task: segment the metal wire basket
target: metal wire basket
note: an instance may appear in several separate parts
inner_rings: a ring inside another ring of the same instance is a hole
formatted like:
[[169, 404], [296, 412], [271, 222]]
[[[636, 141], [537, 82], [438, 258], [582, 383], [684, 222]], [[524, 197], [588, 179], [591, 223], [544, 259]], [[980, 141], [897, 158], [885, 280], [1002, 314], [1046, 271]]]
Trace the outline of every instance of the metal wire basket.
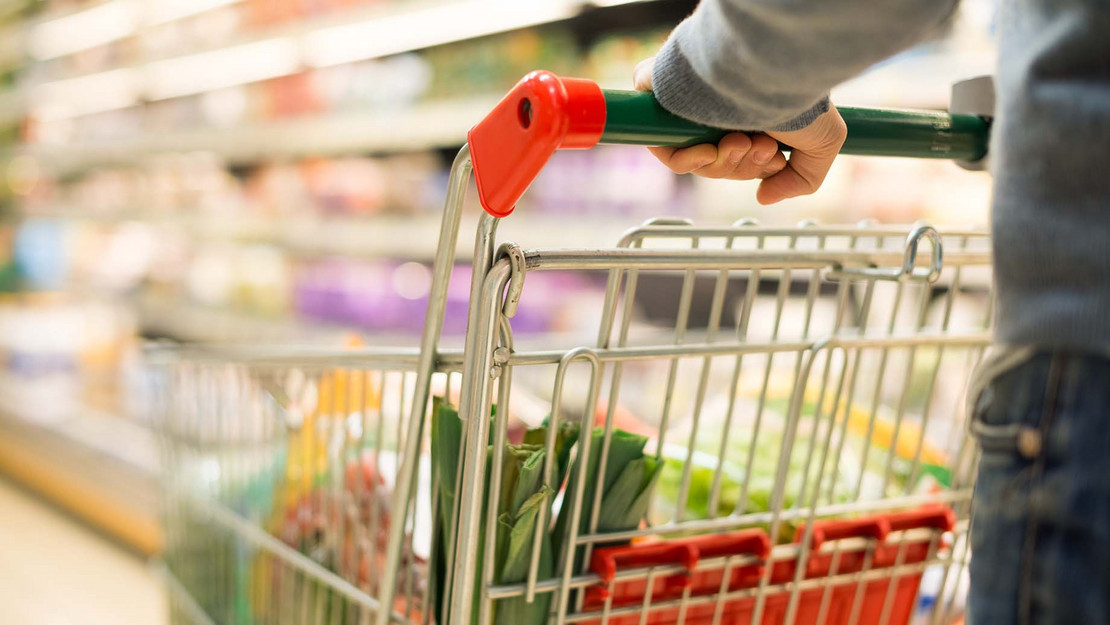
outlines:
[[[659, 219], [630, 230], [612, 249], [535, 250], [496, 241], [497, 210], [514, 197], [497, 196], [499, 174], [486, 155], [473, 161], [486, 214], [478, 224], [466, 344], [460, 352], [438, 348], [463, 194], [472, 174], [471, 151], [464, 147], [452, 170], [423, 339], [419, 349], [319, 351], [272, 348], [187, 350], [173, 353], [158, 366], [167, 468], [167, 564], [175, 621], [229, 623], [711, 623], [948, 624], [961, 609], [968, 552], [967, 528], [976, 449], [964, 433], [963, 389], [989, 338], [992, 302], [988, 237], [981, 230], [872, 224], [770, 228], [746, 220], [723, 228]], [[570, 271], [595, 274], [606, 284], [596, 340], [527, 345], [514, 337], [512, 319], [533, 272]], [[543, 141], [548, 105], [527, 80], [505, 99], [526, 149]], [[690, 141], [688, 122], [655, 122], [659, 130], [637, 142]], [[487, 123], [471, 132], [470, 147], [489, 155]], [[672, 322], [665, 327], [637, 322], [653, 307]], [[889, 120], [894, 143], [904, 119]], [[521, 97], [530, 102], [528, 118], [519, 116]], [[890, 152], [872, 144], [858, 151]]]

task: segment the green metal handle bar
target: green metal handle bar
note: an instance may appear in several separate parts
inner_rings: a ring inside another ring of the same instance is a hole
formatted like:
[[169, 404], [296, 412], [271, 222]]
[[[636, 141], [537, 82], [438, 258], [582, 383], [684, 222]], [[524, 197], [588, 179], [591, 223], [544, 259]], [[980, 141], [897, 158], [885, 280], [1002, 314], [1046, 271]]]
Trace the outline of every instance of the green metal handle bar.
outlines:
[[[847, 126], [848, 136], [840, 153], [850, 154], [978, 161], [987, 154], [990, 123], [980, 116], [944, 112], [850, 107], [837, 107]], [[704, 126], [676, 116], [666, 111], [650, 92], [603, 90], [607, 115], [600, 143], [664, 146], [687, 146], [702, 143], [715, 143], [730, 131]]]
[[[560, 149], [587, 149], [599, 143], [629, 144], [653, 146], [685, 146], [719, 141], [729, 130], [708, 127], [680, 118], [666, 111], [650, 92], [606, 91], [587, 79], [560, 77], [542, 70], [528, 73], [467, 136], [480, 202], [490, 215], [500, 218], [510, 215], [523, 194], [553, 154]], [[967, 167], [981, 165], [988, 149], [990, 121], [976, 115], [944, 112], [838, 107], [847, 127], [847, 138], [840, 153], [876, 156], [892, 156], [954, 160]]]

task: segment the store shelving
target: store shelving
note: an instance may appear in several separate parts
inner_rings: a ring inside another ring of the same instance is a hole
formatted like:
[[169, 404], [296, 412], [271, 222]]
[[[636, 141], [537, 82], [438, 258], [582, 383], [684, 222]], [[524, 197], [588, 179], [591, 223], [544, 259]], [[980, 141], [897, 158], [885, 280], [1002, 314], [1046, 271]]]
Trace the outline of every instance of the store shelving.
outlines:
[[73, 143], [56, 146], [29, 146], [21, 152], [40, 158], [58, 172], [80, 171], [96, 166], [140, 163], [149, 156], [160, 153], [204, 151], [217, 154], [230, 164], [245, 164], [267, 159], [280, 160], [301, 157], [425, 150], [462, 144], [469, 127], [496, 103], [498, 97], [490, 95], [431, 102], [401, 109], [323, 115], [272, 122], [250, 123], [228, 128], [192, 129], [138, 136], [131, 139], [99, 143]]
[[142, 415], [124, 415], [115, 413], [123, 410], [99, 408], [66, 393], [58, 393], [56, 386], [45, 380], [26, 380], [4, 373], [0, 378], [0, 411], [3, 415], [45, 428], [112, 457], [129, 466], [151, 476], [156, 476], [159, 470], [159, 463], [155, 432], [144, 423]]
[[32, 55], [38, 60], [47, 60], [77, 53], [93, 48], [114, 43], [127, 37], [137, 34], [142, 27], [154, 26], [195, 15], [221, 7], [237, 4], [243, 0], [157, 0], [142, 2], [131, 0], [102, 0], [73, 8], [65, 8], [46, 12], [26, 26], [31, 45]]
[[25, 107], [25, 94], [23, 90], [16, 88], [10, 88], [0, 91], [0, 125], [3, 125], [17, 122], [24, 113]]
[[[420, 216], [382, 215], [361, 218], [349, 217], [273, 217], [262, 215], [237, 215], [203, 214], [159, 216], [132, 210], [103, 215], [60, 210], [37, 214], [41, 218], [109, 223], [142, 222], [158, 229], [187, 234], [196, 241], [238, 244], [261, 244], [275, 247], [296, 257], [339, 256], [354, 258], [382, 258], [430, 262], [436, 252], [440, 217], [433, 212]], [[528, 248], [558, 248], [570, 245], [599, 248], [610, 247], [618, 242], [623, 232], [635, 225], [635, 219], [622, 219], [613, 216], [592, 219], [587, 223], [554, 215], [529, 215], [525, 206], [514, 219], [505, 221], [500, 230], [501, 239], [517, 241]], [[456, 261], [468, 261], [473, 253], [469, 235], [462, 235], [456, 249]], [[474, 232], [479, 216], [472, 212], [463, 217], [460, 229], [463, 233]]]
[[0, 473], [34, 490], [112, 537], [144, 555], [153, 555], [160, 550], [163, 538], [158, 520], [160, 456], [158, 439], [153, 429], [138, 419], [91, 406], [65, 393], [58, 393], [50, 381], [20, 379], [8, 373], [0, 377]]
[[[186, 96], [290, 75], [303, 71], [383, 57], [571, 19], [595, 9], [663, 0], [609, 0], [598, 3], [580, 0], [555, 0], [528, 3], [502, 0], [453, 0], [449, 2], [399, 2], [328, 14], [247, 33], [210, 45], [167, 56], [155, 55], [138, 62], [87, 73], [65, 75], [31, 86], [31, 105], [70, 101], [92, 93], [112, 92], [119, 96], [82, 104], [73, 111], [86, 114], [125, 108], [146, 102]], [[82, 11], [41, 21], [30, 28], [31, 52], [41, 60], [66, 56], [88, 48], [110, 44], [135, 34], [143, 27], [235, 3], [211, 0], [190, 8], [177, 1], [163, 0], [149, 9], [131, 0], [111, 0]], [[87, 31], [81, 20], [96, 20], [101, 37], [77, 42], [70, 33]]]
[[[259, 116], [166, 126], [150, 120], [178, 116], [156, 106], [176, 106], [194, 96], [243, 88], [257, 89], [288, 77], [296, 81], [338, 65], [346, 65], [556, 23], [582, 41], [591, 41], [614, 28], [640, 29], [676, 20], [696, 4], [686, 0], [560, 0], [538, 3], [485, 0], [378, 2], [360, 8], [332, 9], [275, 25], [244, 25], [228, 36], [206, 37], [164, 53], [122, 41], [181, 17], [198, 17], [207, 10], [247, 10], [234, 0], [187, 3], [176, 0], [141, 3], [130, 0], [109, 0], [73, 12], [44, 17], [23, 29], [43, 70], [28, 73], [9, 99], [0, 93], [0, 115], [14, 120], [26, 115], [28, 144], [8, 153], [33, 156], [51, 173], [63, 175], [104, 165], [139, 162], [153, 154], [205, 151], [220, 155], [232, 166], [268, 159], [423, 150], [461, 145], [466, 131], [504, 92], [460, 95], [450, 88], [414, 101], [410, 95], [360, 106], [343, 105], [306, 114]], [[66, 31], [82, 31], [81, 20], [100, 20], [99, 30], [109, 35], [83, 45], [61, 35]], [[117, 49], [95, 63], [57, 64], [77, 54], [113, 46]], [[74, 125], [109, 127], [122, 122], [130, 128], [125, 132], [73, 134]], [[642, 15], [619, 7], [639, 4], [653, 6]], [[500, 89], [500, 82], [486, 86]]]
[[203, 306], [178, 297], [148, 294], [143, 294], [128, 299], [137, 313], [140, 326], [145, 335], [164, 337], [175, 341], [206, 343], [245, 343], [314, 344], [342, 345], [353, 333], [349, 330], [324, 324], [300, 321], [289, 318], [273, 318], [225, 307]]

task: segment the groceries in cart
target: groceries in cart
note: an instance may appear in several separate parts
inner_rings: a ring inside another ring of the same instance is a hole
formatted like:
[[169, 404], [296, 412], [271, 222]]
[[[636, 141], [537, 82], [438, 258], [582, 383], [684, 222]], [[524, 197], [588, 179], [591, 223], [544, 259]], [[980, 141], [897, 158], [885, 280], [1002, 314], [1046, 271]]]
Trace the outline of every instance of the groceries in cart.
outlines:
[[[701, 415], [696, 433], [689, 418], [669, 433], [661, 452], [664, 462], [653, 520], [660, 523], [673, 519], [682, 505], [682, 519], [705, 519], [730, 514], [766, 512], [771, 509], [770, 495], [775, 483], [775, 472], [783, 447], [789, 396], [765, 397], [763, 411], [751, 410], [736, 416], [728, 424], [726, 398], [717, 398]], [[926, 440], [916, 424], [902, 422], [894, 442], [895, 422], [881, 409], [871, 414], [860, 405], [841, 405], [833, 432], [813, 418], [801, 418], [792, 432], [793, 440], [782, 506], [792, 507], [808, 497], [831, 503], [845, 503], [859, 499], [876, 499], [909, 491], [928, 492], [947, 486], [944, 453]], [[817, 399], [811, 396], [801, 414], [813, 415]], [[736, 403], [758, 403], [758, 397], [737, 399]], [[689, 480], [685, 493], [680, 492], [684, 477]], [[916, 474], [912, 477], [915, 455], [919, 455]], [[792, 536], [784, 534], [778, 540], [788, 542]], [[832, 405], [825, 405], [825, 415], [833, 411]], [[824, 468], [820, 463], [822, 452], [826, 457]]]
[[[583, 613], [606, 612], [611, 616], [583, 623], [641, 624], [640, 610], [662, 604], [664, 608], [651, 611], [647, 624], [677, 623], [679, 608], [664, 609], [668, 601], [694, 601], [684, 612], [684, 623], [750, 623], [755, 590], [767, 585], [781, 589], [767, 593], [763, 623], [781, 623], [790, 593], [780, 587], [795, 580], [820, 583], [801, 594], [796, 623], [906, 623], [917, 605], [922, 569], [895, 577], [861, 581], [860, 572], [920, 564], [950, 546], [941, 537], [955, 527], [955, 515], [947, 506], [931, 504], [906, 510], [814, 520], [809, 531], [805, 520], [786, 522], [774, 533], [763, 522], [719, 534], [623, 539], [570, 549], [567, 542], [592, 532], [619, 534], [669, 522], [675, 515], [685, 458], [695, 458], [685, 501], [687, 518], [713, 519], [720, 516], [770, 512], [774, 474], [783, 438], [784, 418], [771, 409], [764, 416], [762, 443], [752, 446], [752, 430], [741, 427], [720, 459], [709, 449], [690, 450], [671, 442], [660, 451], [658, 438], [604, 426], [604, 410], [598, 410], [602, 425], [591, 430], [588, 452], [578, 422], [563, 419], [551, 433], [549, 416], [540, 427], [525, 430], [520, 443], [505, 440], [500, 470], [486, 473], [500, 483], [496, 514], [496, 541], [490, 561], [479, 560], [479, 567], [494, 563], [493, 582], [497, 586], [526, 583], [531, 566], [535, 582], [550, 581], [563, 566], [597, 575], [601, 581], [575, 594]], [[436, 506], [437, 582], [433, 588], [437, 611], [443, 609], [449, 548], [464, 425], [454, 407], [438, 397], [434, 400], [431, 447]], [[537, 592], [531, 601], [518, 596], [493, 601], [490, 623], [546, 623], [551, 611], [551, 593]], [[919, 433], [908, 427], [898, 449], [890, 434], [891, 424], [880, 420], [870, 428], [881, 433], [865, 440], [859, 409], [847, 412], [843, 430], [858, 443], [869, 440], [878, 459], [894, 445], [896, 454], [911, 455]], [[839, 483], [833, 488], [835, 502], [850, 503], [858, 493], [849, 492], [862, 472], [879, 481], [885, 466], [878, 460], [861, 467], [857, 456], [842, 454]], [[809, 547], [804, 558], [796, 552], [768, 563], [774, 543]], [[661, 572], [650, 584], [639, 577], [621, 583], [618, 572], [647, 568]], [[805, 451], [815, 433], [805, 421], [798, 425], [794, 446]], [[714, 514], [706, 510], [714, 473], [730, 477], [722, 481]], [[716, 442], [725, 439], [710, 415], [701, 424]], [[839, 547], [852, 539], [872, 541], [829, 556], [828, 545]], [[791, 480], [803, 479], [802, 454], [791, 460]], [[943, 484], [925, 472], [919, 482], [933, 493]], [[791, 483], [783, 508], [795, 508], [798, 484]], [[943, 460], [941, 452], [928, 446], [928, 460]], [[750, 449], [752, 479], [742, 479]], [[493, 458], [494, 431], [491, 427], [487, 464]], [[574, 552], [574, 563], [556, 561], [562, 554]], [[636, 430], [635, 419], [624, 413], [624, 423]], [[906, 489], [907, 475], [890, 488]], [[555, 454], [552, 465], [546, 465], [548, 449]], [[580, 458], [589, 453], [583, 476]], [[604, 456], [604, 476], [598, 473]], [[687, 434], [681, 426], [673, 434]]]
[[[709, 624], [719, 611], [724, 623], [747, 623], [754, 606], [753, 593], [763, 585], [779, 589], [803, 569], [800, 580], [839, 579], [801, 593], [799, 624], [821, 612], [830, 615], [829, 623], [843, 622], [854, 608], [861, 623], [878, 623], [884, 609], [900, 624], [913, 609], [922, 571], [902, 576], [892, 588], [892, 605], [882, 608], [889, 579], [859, 581], [854, 574], [921, 562], [947, 547], [940, 534], [952, 529], [952, 511], [935, 505], [893, 513], [861, 514], [815, 520], [807, 537], [805, 519], [783, 521], [773, 541], [766, 521], [720, 533], [622, 538], [574, 549], [574, 563], [559, 562], [569, 541], [591, 532], [621, 534], [668, 523], [676, 514], [684, 465], [692, 457], [684, 510], [686, 520], [769, 512], [773, 474], [782, 442], [785, 406], [770, 392], [755, 445], [751, 423], [738, 422], [727, 436], [716, 405], [706, 405], [699, 428], [709, 441], [725, 443], [722, 457], [706, 445], [687, 450], [690, 419], [680, 419], [661, 447], [658, 433], [622, 407], [618, 420], [625, 428], [605, 429], [605, 406], [598, 406], [587, 444], [578, 418], [547, 419], [530, 429], [510, 415], [500, 469], [486, 474], [499, 480], [492, 579], [497, 586], [551, 580], [565, 565], [597, 576], [599, 580], [574, 594], [582, 613], [610, 612], [609, 624], [639, 623], [638, 610], [646, 603], [655, 606], [647, 623], [673, 623], [678, 613], [666, 603], [687, 597], [686, 623]], [[384, 561], [388, 529], [395, 517], [391, 501], [397, 459], [382, 416], [382, 394], [398, 394], [404, 381], [363, 376], [356, 372], [334, 368], [311, 380], [297, 370], [268, 386], [267, 394], [284, 402], [282, 444], [277, 464], [241, 487], [226, 492], [227, 504], [251, 518], [262, 518], [274, 537], [357, 587], [375, 593]], [[464, 424], [452, 404], [440, 396], [433, 400], [429, 443], [417, 500], [421, 504], [402, 554], [394, 611], [420, 619], [426, 610], [442, 615], [448, 572]], [[241, 613], [266, 622], [282, 606], [255, 599], [305, 591], [305, 581], [277, 565], [265, 552], [256, 552], [249, 565], [249, 579], [237, 583]], [[552, 593], [538, 591], [530, 601], [519, 595], [492, 602], [491, 623], [545, 623], [552, 610]], [[882, 466], [858, 467], [858, 456], [843, 454], [834, 501], [849, 501], [860, 470], [876, 472]], [[805, 418], [797, 426], [790, 474], [793, 481], [804, 473], [800, 461], [815, 434]], [[337, 624], [355, 619], [359, 612], [336, 594], [333, 599], [314, 599]], [[770, 564], [767, 560], [776, 545], [809, 545], [807, 563], [795, 553]], [[843, 411], [845, 436], [863, 440], [860, 409]], [[869, 563], [858, 548], [829, 556], [828, 545], [868, 538]], [[879, 419], [870, 440], [878, 458], [892, 442]], [[662, 571], [649, 586], [641, 577], [622, 582], [621, 572], [647, 567]], [[781, 614], [788, 591], [767, 592], [765, 614]], [[794, 508], [797, 484], [790, 485], [782, 508]], [[935, 492], [942, 484], [925, 473], [919, 481]], [[749, 449], [752, 457], [752, 479], [743, 480]], [[917, 445], [907, 437], [900, 446], [911, 450]], [[858, 585], [863, 604], [852, 607]], [[320, 585], [313, 595], [336, 593]], [[589, 452], [583, 475], [579, 460]], [[940, 461], [937, 449], [925, 455]]]
[[[293, 368], [279, 375], [262, 376], [249, 399], [257, 418], [272, 413], [277, 419], [259, 418], [249, 447], [228, 448], [215, 458], [202, 458], [200, 466], [220, 467], [215, 492], [222, 505], [255, 522], [285, 546], [365, 593], [379, 593], [380, 572], [384, 566], [389, 527], [398, 518], [391, 501], [398, 463], [395, 406], [390, 405], [405, 383], [403, 379], [340, 368], [311, 371]], [[232, 595], [212, 598], [215, 608], [204, 606], [211, 612], [236, 614], [235, 622], [278, 622], [289, 609], [289, 601], [312, 603], [313, 618], [329, 623], [357, 622], [371, 613], [366, 607], [350, 602], [343, 592], [287, 566], [268, 549], [230, 549], [216, 532], [200, 542], [215, 561], [231, 558], [247, 573], [231, 581]], [[407, 539], [402, 554], [393, 609], [418, 620], [424, 609], [422, 599], [426, 595], [429, 526], [413, 530], [424, 535], [423, 540]], [[233, 369], [217, 380], [225, 387], [239, 378]], [[245, 450], [269, 459], [252, 463], [243, 462]], [[206, 430], [222, 428], [229, 424], [213, 423]], [[210, 431], [208, 437], [228, 438]]]

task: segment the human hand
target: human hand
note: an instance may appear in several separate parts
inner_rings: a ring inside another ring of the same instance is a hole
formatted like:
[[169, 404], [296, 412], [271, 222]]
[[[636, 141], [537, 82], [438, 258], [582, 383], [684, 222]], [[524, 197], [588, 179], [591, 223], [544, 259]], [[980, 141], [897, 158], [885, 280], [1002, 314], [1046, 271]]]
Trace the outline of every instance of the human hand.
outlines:
[[[676, 173], [692, 173], [698, 176], [736, 180], [762, 179], [755, 198], [762, 204], [771, 204], [789, 198], [813, 193], [820, 187], [847, 136], [846, 126], [835, 107], [831, 107], [807, 127], [796, 131], [776, 131], [753, 134], [738, 132], [725, 135], [717, 145], [703, 144], [683, 148], [653, 147], [648, 148], [662, 163]], [[634, 71], [634, 85], [637, 90], [652, 91], [652, 73], [655, 58], [649, 58], [638, 64]], [[793, 148], [788, 161], [778, 147], [779, 141]]]

